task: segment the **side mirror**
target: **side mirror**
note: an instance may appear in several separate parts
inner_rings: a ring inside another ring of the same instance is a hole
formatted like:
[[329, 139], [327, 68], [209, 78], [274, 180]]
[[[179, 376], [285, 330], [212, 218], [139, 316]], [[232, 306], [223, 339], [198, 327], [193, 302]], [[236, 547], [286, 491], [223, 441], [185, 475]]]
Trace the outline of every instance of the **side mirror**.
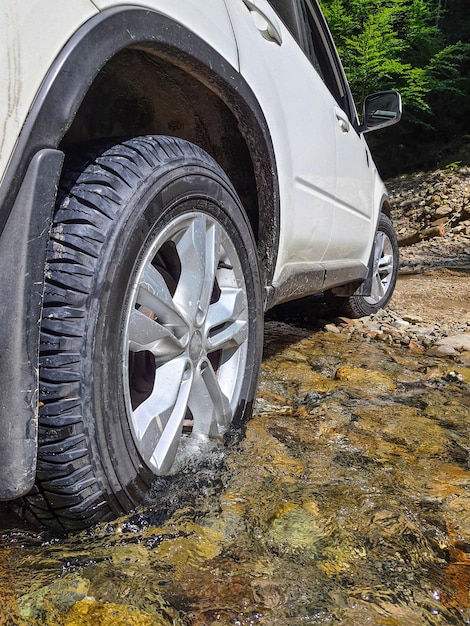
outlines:
[[360, 132], [365, 133], [392, 125], [396, 123], [401, 119], [402, 113], [402, 103], [400, 94], [395, 91], [385, 91], [374, 94], [368, 95], [365, 99], [363, 107], [363, 123], [359, 129]]

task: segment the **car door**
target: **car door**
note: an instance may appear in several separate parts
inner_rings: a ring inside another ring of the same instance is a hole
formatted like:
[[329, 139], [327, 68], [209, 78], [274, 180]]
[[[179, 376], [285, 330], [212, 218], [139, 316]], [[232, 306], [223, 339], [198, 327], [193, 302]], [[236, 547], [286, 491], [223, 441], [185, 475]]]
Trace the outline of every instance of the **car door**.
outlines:
[[335, 206], [332, 236], [327, 250], [323, 258], [323, 262], [338, 265], [367, 264], [369, 255], [370, 232], [373, 227], [373, 195], [375, 175], [375, 166], [363, 135], [358, 132], [358, 120], [352, 97], [329, 31], [317, 3], [313, 0], [298, 0], [301, 15], [305, 32], [305, 51], [320, 74], [330, 94], [329, 106], [335, 120], [336, 168]]
[[294, 0], [280, 3], [270, 3], [266, 0], [227, 0], [228, 6], [239, 50], [240, 72], [253, 90], [263, 110], [274, 146], [279, 178], [281, 202], [280, 231], [280, 245], [274, 283], [279, 284], [300, 273], [307, 272], [317, 263], [321, 271], [320, 263], [328, 247], [334, 218], [336, 153], [335, 142], [335, 126], [337, 122], [332, 111], [332, 99], [324, 83], [299, 45], [300, 37], [297, 9]]

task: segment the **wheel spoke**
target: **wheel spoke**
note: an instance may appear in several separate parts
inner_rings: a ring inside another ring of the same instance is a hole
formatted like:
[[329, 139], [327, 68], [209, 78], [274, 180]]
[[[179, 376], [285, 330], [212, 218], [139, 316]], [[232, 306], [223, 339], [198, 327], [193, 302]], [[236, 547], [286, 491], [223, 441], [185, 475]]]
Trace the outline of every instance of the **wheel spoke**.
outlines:
[[189, 407], [193, 416], [194, 421], [192, 434], [203, 435], [210, 437], [220, 436], [231, 422], [233, 417], [233, 413], [228, 399], [223, 392], [220, 386], [215, 373], [210, 363], [206, 362], [203, 368], [197, 370], [194, 376], [189, 401]]
[[152, 352], [155, 356], [160, 358], [164, 356], [169, 359], [182, 353], [185, 343], [176, 337], [173, 332], [152, 319], [139, 310], [133, 310], [130, 317], [129, 324], [129, 350], [133, 352], [148, 351]]
[[159, 321], [163, 324], [169, 324], [175, 326], [186, 326], [186, 322], [181, 311], [176, 305], [162, 276], [156, 268], [149, 264], [145, 269], [142, 275], [139, 285], [136, 301], [138, 305], [145, 307], [150, 310]]
[[376, 263], [378, 263], [384, 253], [384, 247], [387, 239], [384, 233], [380, 231], [376, 233], [374, 254], [375, 254]]
[[145, 461], [153, 464], [160, 473], [168, 472], [174, 459], [182, 431], [183, 421], [187, 410], [189, 393], [191, 388], [191, 377], [187, 375], [188, 371], [186, 359], [180, 358], [163, 365], [158, 368], [155, 378], [154, 386], [151, 394], [145, 401], [141, 403], [133, 413], [133, 425], [136, 436], [139, 441], [139, 451]]
[[158, 469], [159, 473], [164, 474], [170, 470], [174, 460], [181, 438], [184, 420], [186, 416], [188, 407], [188, 400], [191, 387], [191, 379], [189, 378], [181, 382], [178, 396], [162, 435], [157, 444], [150, 460]]
[[377, 271], [372, 280], [371, 291], [371, 296], [376, 302], [380, 301], [383, 297], [385, 293], [385, 289], [380, 276]]
[[246, 308], [246, 301], [244, 293], [242, 289], [225, 287], [221, 289], [220, 296], [217, 302], [213, 303], [209, 308], [206, 321], [206, 329], [208, 330], [234, 320], [238, 319]]
[[212, 296], [215, 281], [215, 277], [220, 257], [221, 239], [221, 229], [218, 223], [212, 222], [206, 232], [205, 268], [201, 292], [199, 298], [199, 308], [197, 316], [197, 321], [203, 322], [203, 317], [207, 314]]
[[241, 345], [247, 338], [248, 326], [247, 322], [244, 318], [247, 304], [244, 293], [241, 289], [227, 288], [223, 288], [218, 301], [210, 306], [206, 321], [206, 332], [208, 336], [208, 349], [212, 351], [223, 348], [227, 348]]
[[380, 274], [383, 275], [388, 275], [392, 273], [393, 269], [393, 255], [389, 254], [384, 254], [380, 260], [379, 261], [378, 269]]
[[211, 222], [203, 215], [199, 215], [191, 221], [192, 222], [176, 245], [181, 264], [181, 273], [174, 299], [189, 315], [191, 320], [202, 322], [203, 318], [207, 311], [212, 294], [217, 266], [220, 254], [220, 227], [216, 222]]
[[223, 329], [219, 330], [207, 339], [207, 348], [208, 352], [240, 346], [248, 339], [248, 323], [243, 320], [236, 320], [226, 325]]

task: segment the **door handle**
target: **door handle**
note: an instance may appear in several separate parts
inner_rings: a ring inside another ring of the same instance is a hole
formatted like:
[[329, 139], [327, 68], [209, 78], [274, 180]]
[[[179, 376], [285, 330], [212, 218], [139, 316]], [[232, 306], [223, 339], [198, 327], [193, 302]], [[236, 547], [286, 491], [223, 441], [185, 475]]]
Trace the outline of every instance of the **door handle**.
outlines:
[[264, 38], [268, 41], [277, 43], [278, 45], [282, 45], [282, 38], [279, 24], [275, 18], [268, 15], [266, 11], [258, 0], [243, 0], [244, 3], [249, 10], [254, 21], [256, 27]]
[[347, 116], [340, 108], [336, 107], [335, 108], [335, 112], [336, 118], [343, 133], [348, 133], [350, 129], [351, 125], [349, 120]]

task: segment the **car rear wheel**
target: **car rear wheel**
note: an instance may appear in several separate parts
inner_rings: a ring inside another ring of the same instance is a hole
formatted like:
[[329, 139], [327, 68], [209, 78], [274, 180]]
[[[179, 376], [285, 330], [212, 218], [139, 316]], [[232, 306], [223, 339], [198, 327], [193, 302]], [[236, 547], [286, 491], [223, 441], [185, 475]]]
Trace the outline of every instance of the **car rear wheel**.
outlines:
[[328, 299], [339, 312], [351, 318], [358, 318], [374, 314], [387, 305], [393, 294], [397, 278], [399, 265], [399, 252], [396, 234], [391, 221], [386, 215], [381, 214], [377, 228], [369, 271], [370, 291], [369, 295], [354, 294], [347, 297], [339, 297], [328, 294]]
[[32, 512], [44, 522], [70, 529], [82, 528], [130, 510], [140, 502], [155, 476], [175, 473], [182, 464], [204, 455], [205, 442], [223, 439], [231, 424], [239, 423], [250, 415], [258, 378], [262, 345], [262, 299], [256, 249], [247, 217], [228, 178], [210, 156], [192, 144], [171, 137], [140, 137], [100, 150], [89, 159], [77, 161], [65, 175], [48, 248], [40, 354], [40, 438], [36, 489], [29, 499]]

